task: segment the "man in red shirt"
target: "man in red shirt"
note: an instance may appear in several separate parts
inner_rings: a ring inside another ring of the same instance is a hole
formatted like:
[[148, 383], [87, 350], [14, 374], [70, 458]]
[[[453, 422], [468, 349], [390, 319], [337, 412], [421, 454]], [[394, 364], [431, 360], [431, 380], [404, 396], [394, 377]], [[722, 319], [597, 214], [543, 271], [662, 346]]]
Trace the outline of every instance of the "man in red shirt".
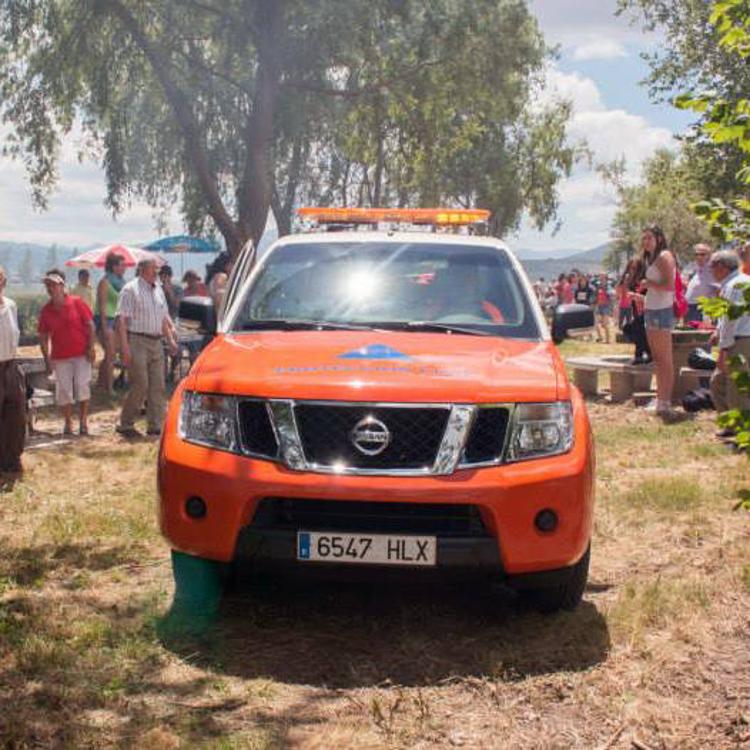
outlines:
[[52, 268], [43, 279], [50, 300], [41, 310], [38, 326], [41, 350], [49, 372], [54, 372], [56, 381], [56, 402], [62, 409], [64, 420], [64, 435], [71, 435], [73, 402], [79, 402], [79, 428], [81, 436], [89, 434], [87, 420], [90, 395], [91, 367], [95, 359], [94, 341], [95, 337], [92, 311], [81, 298], [67, 293], [65, 287], [65, 278], [62, 272]]

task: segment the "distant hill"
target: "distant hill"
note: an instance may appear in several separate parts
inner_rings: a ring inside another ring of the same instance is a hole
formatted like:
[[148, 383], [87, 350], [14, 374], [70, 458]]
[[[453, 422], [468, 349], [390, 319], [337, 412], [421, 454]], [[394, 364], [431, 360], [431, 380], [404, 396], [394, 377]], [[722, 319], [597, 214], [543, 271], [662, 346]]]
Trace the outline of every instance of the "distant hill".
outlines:
[[0, 263], [6, 270], [11, 285], [26, 284], [37, 282], [44, 270], [53, 265], [62, 266], [66, 260], [79, 253], [82, 249], [56, 245], [47, 246], [33, 243], [22, 243], [6, 241], [0, 241]]
[[[559, 251], [551, 253], [549, 257], [544, 258], [542, 253], [536, 253], [532, 255], [532, 251], [522, 251], [517, 254], [527, 274], [532, 281], [541, 278], [548, 280], [556, 278], [562, 273], [567, 273], [574, 269], [587, 273], [597, 273], [603, 270], [603, 261], [610, 244], [604, 244], [585, 251]], [[563, 256], [558, 253], [565, 253]]]

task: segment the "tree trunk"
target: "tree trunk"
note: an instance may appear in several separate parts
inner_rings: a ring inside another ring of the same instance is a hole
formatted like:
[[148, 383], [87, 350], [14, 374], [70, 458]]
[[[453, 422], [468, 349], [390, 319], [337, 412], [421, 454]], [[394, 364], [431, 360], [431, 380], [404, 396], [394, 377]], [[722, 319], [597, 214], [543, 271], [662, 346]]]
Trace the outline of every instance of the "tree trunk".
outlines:
[[274, 121], [279, 91], [280, 69], [278, 54], [283, 25], [284, 3], [280, 0], [260, 0], [254, 15], [258, 53], [258, 68], [257, 89], [252, 112], [248, 118], [245, 133], [246, 163], [238, 193], [239, 228], [258, 245], [263, 235], [273, 194], [273, 165], [271, 155]]
[[382, 108], [382, 99], [378, 96], [376, 107], [376, 136], [378, 140], [376, 162], [373, 179], [374, 183], [372, 202], [373, 207], [380, 207], [381, 203], [381, 195], [385, 153], [383, 126]]

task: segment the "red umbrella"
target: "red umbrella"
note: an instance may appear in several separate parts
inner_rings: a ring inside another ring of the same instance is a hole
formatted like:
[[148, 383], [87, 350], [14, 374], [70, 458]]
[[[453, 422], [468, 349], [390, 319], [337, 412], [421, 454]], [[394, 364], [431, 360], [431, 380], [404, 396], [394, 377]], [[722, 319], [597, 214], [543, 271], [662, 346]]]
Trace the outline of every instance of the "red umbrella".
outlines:
[[115, 253], [124, 256], [126, 267], [134, 267], [142, 260], [154, 260], [158, 266], [165, 265], [167, 261], [160, 253], [144, 250], [140, 248], [118, 244], [114, 244], [88, 251], [65, 262], [65, 266], [79, 268], [104, 267], [108, 255]]

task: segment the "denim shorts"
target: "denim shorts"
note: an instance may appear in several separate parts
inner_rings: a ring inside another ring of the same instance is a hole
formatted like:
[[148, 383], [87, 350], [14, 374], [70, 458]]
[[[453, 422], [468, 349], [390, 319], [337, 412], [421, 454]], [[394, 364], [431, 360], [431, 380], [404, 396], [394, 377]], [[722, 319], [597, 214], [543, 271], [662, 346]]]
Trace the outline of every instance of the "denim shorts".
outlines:
[[673, 307], [652, 310], [646, 309], [644, 313], [645, 324], [646, 328], [661, 330], [673, 330], [675, 323], [675, 317]]

